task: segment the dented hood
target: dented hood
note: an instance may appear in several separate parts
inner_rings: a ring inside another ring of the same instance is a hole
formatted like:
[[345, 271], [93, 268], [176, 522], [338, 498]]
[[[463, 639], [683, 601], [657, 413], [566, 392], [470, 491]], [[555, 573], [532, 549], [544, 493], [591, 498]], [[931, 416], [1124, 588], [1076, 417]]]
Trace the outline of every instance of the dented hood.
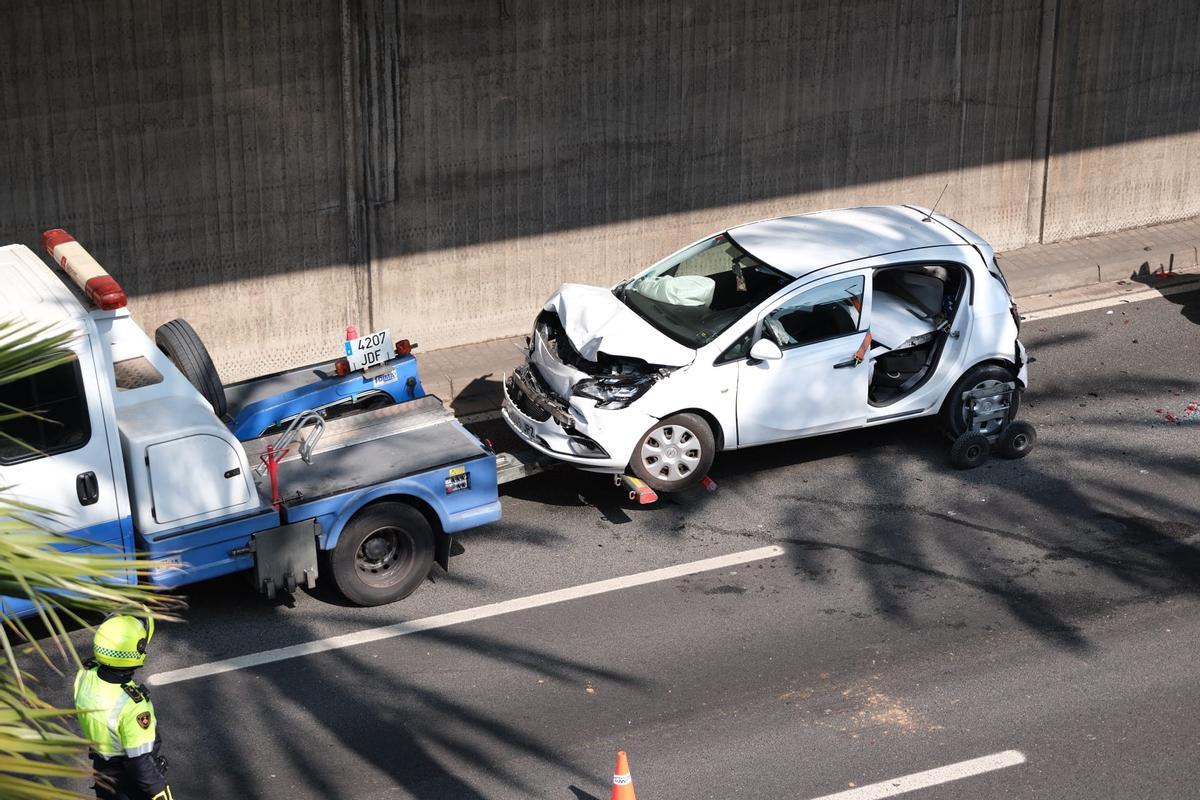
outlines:
[[556, 311], [567, 337], [578, 353], [587, 360], [596, 361], [598, 352], [613, 356], [643, 359], [650, 364], [672, 367], [680, 367], [691, 363], [696, 355], [694, 350], [676, 342], [652, 326], [619, 300], [609, 289], [577, 284], [565, 284], [546, 302], [545, 309]]

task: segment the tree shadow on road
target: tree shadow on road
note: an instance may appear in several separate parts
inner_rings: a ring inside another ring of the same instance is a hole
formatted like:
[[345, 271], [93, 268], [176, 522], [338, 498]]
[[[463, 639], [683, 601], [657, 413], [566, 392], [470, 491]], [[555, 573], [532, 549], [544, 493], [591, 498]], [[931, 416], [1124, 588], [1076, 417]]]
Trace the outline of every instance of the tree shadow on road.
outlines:
[[[809, 580], [827, 581], [836, 560], [849, 555], [857, 564], [857, 575], [869, 587], [874, 611], [917, 627], [922, 595], [913, 584], [939, 591], [948, 586], [1001, 604], [1018, 623], [1052, 645], [1082, 652], [1090, 647], [1078, 623], [1121, 604], [1150, 596], [1200, 592], [1200, 534], [1193, 493], [1182, 488], [1195, 480], [1194, 452], [1181, 442], [1178, 452], [1155, 447], [1131, 454], [1105, 433], [1115, 425], [1136, 426], [1149, 435], [1163, 436], [1169, 429], [1149, 416], [1136, 420], [1087, 413], [1077, 403], [1078, 384], [1038, 391], [1039, 418], [1062, 421], [1045, 429], [1039, 451], [1020, 461], [994, 460], [984, 468], [962, 473], [947, 465], [944, 440], [915, 424], [880, 433], [862, 431], [840, 444], [815, 443], [801, 463], [863, 445], [864, 449], [840, 460], [843, 491], [807, 490], [802, 486], [780, 486], [774, 496], [785, 501], [786, 517], [776, 521], [777, 537], [795, 545], [790, 556]], [[1119, 397], [1126, 405], [1180, 386], [1180, 379], [1137, 374], [1091, 380], [1096, 396]], [[1091, 580], [1064, 585], [1041, 574], [1050, 569], [1084, 569]], [[761, 462], [771, 468], [789, 456], [781, 448]], [[733, 462], [724, 468], [735, 471], [750, 466]], [[1141, 472], [1163, 477], [1159, 482], [1140, 477]], [[1116, 471], [1099, 465], [1124, 464]]]
[[[506, 796], [543, 793], [545, 787], [531, 786], [511, 762], [531, 757], [583, 782], [596, 780], [591, 771], [565, 758], [554, 741], [541, 737], [528, 721], [498, 717], [487, 693], [469, 702], [441, 690], [446, 681], [470, 685], [475, 677], [455, 669], [456, 655], [488, 661], [511, 672], [514, 667], [535, 682], [576, 687], [594, 680], [638, 690], [642, 683], [628, 675], [558, 656], [547, 650], [463, 630], [442, 628], [407, 637], [404, 647], [385, 650], [400, 662], [387, 669], [378, 648], [366, 645], [258, 667], [250, 679], [247, 672], [189, 682], [176, 691], [171, 685], [156, 690], [167, 730], [191, 722], [193, 742], [203, 742], [208, 749], [195, 763], [209, 771], [177, 767], [179, 784], [200, 797], [270, 796], [280, 791], [289, 796], [338, 797], [357, 795], [380, 783], [415, 797], [480, 800], [485, 796], [468, 775], [446, 768], [447, 761], [465, 764], [490, 785], [503, 784]], [[315, 638], [298, 617], [280, 618], [295, 642]], [[286, 785], [271, 780], [285, 770]]]

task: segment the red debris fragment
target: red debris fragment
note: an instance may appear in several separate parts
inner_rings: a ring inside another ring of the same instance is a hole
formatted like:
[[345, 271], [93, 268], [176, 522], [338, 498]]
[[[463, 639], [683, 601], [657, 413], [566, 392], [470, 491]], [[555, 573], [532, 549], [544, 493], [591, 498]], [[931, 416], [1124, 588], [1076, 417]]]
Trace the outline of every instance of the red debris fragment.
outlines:
[[1173, 413], [1160, 408], [1153, 409], [1155, 413], [1163, 416], [1164, 420], [1173, 424], [1182, 424], [1185, 422], [1191, 423], [1200, 422], [1200, 401], [1190, 401], [1185, 407], [1180, 417]]

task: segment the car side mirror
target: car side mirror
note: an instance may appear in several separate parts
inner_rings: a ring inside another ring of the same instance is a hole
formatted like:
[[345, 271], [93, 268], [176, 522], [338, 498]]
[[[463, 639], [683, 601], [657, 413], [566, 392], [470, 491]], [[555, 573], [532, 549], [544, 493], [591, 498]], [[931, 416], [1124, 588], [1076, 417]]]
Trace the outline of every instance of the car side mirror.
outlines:
[[766, 338], [760, 338], [752, 347], [749, 354], [751, 358], [761, 361], [774, 360], [778, 360], [782, 358], [783, 354], [779, 346], [774, 342]]

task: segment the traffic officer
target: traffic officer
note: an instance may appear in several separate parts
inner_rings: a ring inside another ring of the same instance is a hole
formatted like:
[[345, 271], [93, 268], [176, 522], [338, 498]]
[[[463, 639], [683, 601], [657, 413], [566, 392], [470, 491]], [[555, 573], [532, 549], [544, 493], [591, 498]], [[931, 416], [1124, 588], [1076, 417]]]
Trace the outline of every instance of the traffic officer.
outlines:
[[92, 743], [90, 754], [97, 779], [94, 788], [99, 800], [174, 800], [166, 780], [166, 760], [160, 754], [161, 740], [157, 732], [157, 719], [146, 688], [133, 680], [133, 670], [144, 665], [147, 647], [154, 633], [154, 619], [141, 619], [128, 615], [109, 616], [97, 629], [94, 638], [93, 659], [86, 661], [74, 684], [75, 707], [81, 712], [79, 719], [83, 733]]

